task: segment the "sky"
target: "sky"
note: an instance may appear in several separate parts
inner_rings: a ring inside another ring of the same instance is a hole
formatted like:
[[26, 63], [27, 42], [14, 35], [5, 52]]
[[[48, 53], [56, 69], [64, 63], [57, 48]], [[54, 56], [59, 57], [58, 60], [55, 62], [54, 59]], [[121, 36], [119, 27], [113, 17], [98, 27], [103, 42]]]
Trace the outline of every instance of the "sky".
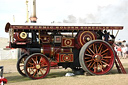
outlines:
[[[36, 10], [37, 10], [36, 14], [38, 19], [37, 20], [38, 23], [50, 23], [54, 21], [54, 22], [69, 23], [92, 23], [111, 24], [119, 24], [125, 27], [124, 28], [124, 29], [120, 31], [116, 39], [117, 40], [121, 39], [122, 40], [126, 40], [128, 43], [128, 23], [127, 25], [128, 19], [128, 0], [36, 0]], [[15, 22], [21, 24], [19, 23], [24, 23], [26, 20], [27, 13], [26, 12], [26, 0], [0, 0], [0, 37], [8, 37], [8, 33], [5, 33], [4, 29], [7, 22], [11, 22], [10, 23], [14, 22], [14, 18], [15, 18]], [[30, 0], [29, 1], [29, 16], [31, 15]]]

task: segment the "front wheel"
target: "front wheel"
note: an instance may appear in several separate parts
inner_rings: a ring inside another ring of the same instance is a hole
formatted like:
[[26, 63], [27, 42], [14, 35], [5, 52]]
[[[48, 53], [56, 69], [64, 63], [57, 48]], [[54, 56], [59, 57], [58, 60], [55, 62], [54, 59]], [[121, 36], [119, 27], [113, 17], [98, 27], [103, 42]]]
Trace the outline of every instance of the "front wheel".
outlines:
[[35, 53], [31, 55], [26, 59], [24, 68], [25, 72], [25, 73], [29, 78], [34, 79], [39, 79], [43, 78], [49, 73], [50, 69], [50, 63], [47, 57], [44, 55], [40, 53]]
[[115, 54], [113, 49], [110, 45], [110, 44], [104, 41], [100, 40], [93, 40], [89, 42], [88, 42], [82, 47], [80, 51], [79, 58], [80, 64], [83, 69], [84, 70], [88, 72], [93, 75], [100, 75], [108, 73], [112, 68], [114, 64], [115, 58]]

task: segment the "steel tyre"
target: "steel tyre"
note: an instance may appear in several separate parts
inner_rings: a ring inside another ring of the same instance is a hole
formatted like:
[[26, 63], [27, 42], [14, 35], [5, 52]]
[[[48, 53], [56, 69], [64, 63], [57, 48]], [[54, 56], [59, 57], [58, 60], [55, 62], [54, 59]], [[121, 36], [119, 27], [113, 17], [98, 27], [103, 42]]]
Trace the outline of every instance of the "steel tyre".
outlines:
[[112, 68], [114, 64], [115, 58], [115, 54], [113, 49], [110, 44], [104, 41], [100, 40], [93, 40], [89, 42], [88, 42], [82, 47], [80, 51], [79, 58], [80, 64], [83, 69], [84, 70], [88, 72], [93, 75], [101, 75], [109, 73], [109, 72]]

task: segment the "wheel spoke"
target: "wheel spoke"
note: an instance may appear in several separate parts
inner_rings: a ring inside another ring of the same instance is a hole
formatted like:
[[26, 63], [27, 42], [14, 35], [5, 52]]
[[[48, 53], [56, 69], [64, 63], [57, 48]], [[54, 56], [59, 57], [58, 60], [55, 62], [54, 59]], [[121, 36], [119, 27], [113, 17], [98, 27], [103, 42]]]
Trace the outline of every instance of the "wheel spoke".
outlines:
[[96, 68], [98, 72], [98, 63], [98, 61], [96, 66], [97, 68]]
[[39, 72], [37, 70], [37, 77], [39, 77]]
[[92, 57], [94, 55], [86, 54], [84, 55]]
[[95, 56], [95, 54], [91, 49], [91, 48], [88, 49], [91, 51]]
[[47, 69], [43, 68], [41, 68], [42, 70], [47, 71]]
[[41, 69], [39, 69], [42, 75], [44, 75]]
[[107, 49], [102, 52], [100, 53], [102, 54], [106, 52], [107, 51], [109, 50]]
[[96, 53], [98, 53], [97, 46], [95, 46]]
[[31, 72], [29, 67], [28, 71], [29, 69], [29, 72]]
[[23, 71], [24, 71], [24, 69], [20, 70]]
[[23, 58], [21, 61], [21, 63], [24, 63], [25, 59]]
[[88, 66], [89, 68], [92, 62], [90, 62]]
[[20, 67], [24, 67], [24, 65], [20, 65]]
[[101, 54], [102, 51], [102, 47], [99, 52]]
[[34, 69], [33, 68], [29, 68], [29, 73], [34, 72]]
[[36, 64], [35, 60], [32, 58], [31, 58], [34, 63], [35, 64]]
[[89, 67], [92, 68], [95, 63], [94, 61], [93, 64]]
[[29, 68], [34, 68], [34, 66], [32, 67], [26, 67]]
[[101, 49], [102, 45], [101, 43], [98, 49], [98, 53], [100, 49]]
[[34, 77], [37, 71], [37, 68], [33, 75], [33, 77]]
[[43, 58], [41, 56], [39, 63], [39, 64], [44, 63]]
[[92, 54], [88, 49], [86, 50], [91, 54]]
[[103, 49], [104, 51], [103, 47], [102, 45], [101, 50], [100, 48], [98, 52], [101, 54], [102, 54]]
[[109, 63], [107, 60], [103, 59], [102, 60], [104, 61], [108, 63]]
[[100, 63], [102, 67], [103, 69], [104, 67], [101, 61], [100, 62]]
[[28, 64], [33, 65], [35, 64], [28, 62]]
[[105, 56], [102, 58], [111, 58], [111, 56]]
[[103, 53], [102, 56], [108, 55], [108, 53]]
[[96, 64], [94, 64], [94, 72], [98, 71], [97, 70]]
[[100, 61], [103, 63], [108, 66], [110, 65], [108, 64], [103, 61]]
[[103, 71], [102, 66], [100, 64], [99, 66], [100, 68], [103, 73]]
[[93, 44], [93, 50], [95, 53], [95, 44]]
[[91, 60], [86, 61], [86, 62], [90, 62], [94, 60], [92, 58]]
[[48, 65], [44, 65], [42, 66], [41, 64], [41, 68], [45, 68], [49, 66]]
[[24, 59], [23, 61], [22, 59], [20, 63], [24, 63]]
[[85, 57], [85, 59], [91, 59], [91, 57]]

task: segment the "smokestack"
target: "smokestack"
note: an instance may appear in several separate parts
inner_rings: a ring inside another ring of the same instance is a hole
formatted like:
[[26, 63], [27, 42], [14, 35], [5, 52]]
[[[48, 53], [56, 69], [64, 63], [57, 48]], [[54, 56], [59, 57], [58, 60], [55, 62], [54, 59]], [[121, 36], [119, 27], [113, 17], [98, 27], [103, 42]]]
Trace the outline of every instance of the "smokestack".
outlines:
[[31, 23], [36, 23], [37, 19], [36, 14], [36, 0], [31, 0], [31, 14], [30, 19]]
[[[31, 14], [30, 19], [31, 23], [36, 23], [37, 19], [36, 14], [36, 0], [31, 0]], [[32, 43], [37, 43], [37, 40], [36, 33], [33, 29], [32, 31]]]

